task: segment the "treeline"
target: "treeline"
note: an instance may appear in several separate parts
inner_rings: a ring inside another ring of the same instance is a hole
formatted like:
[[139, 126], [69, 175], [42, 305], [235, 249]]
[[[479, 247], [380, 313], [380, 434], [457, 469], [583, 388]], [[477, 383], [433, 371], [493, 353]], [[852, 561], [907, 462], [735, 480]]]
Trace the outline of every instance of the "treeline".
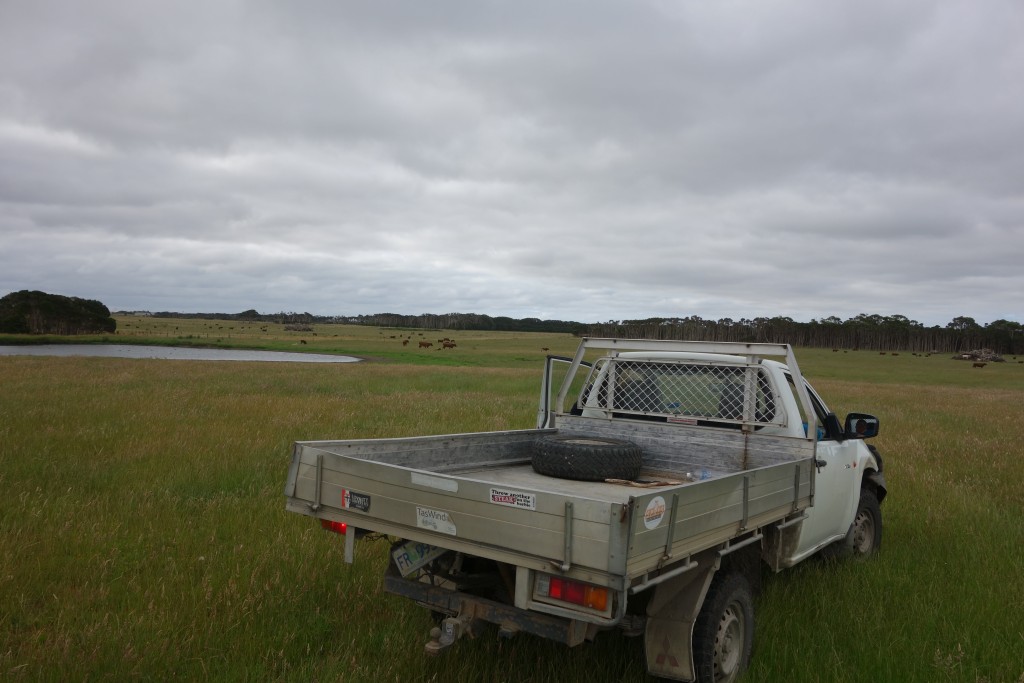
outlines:
[[983, 326], [967, 316], [956, 317], [944, 327], [934, 326], [929, 327], [901, 315], [886, 316], [861, 314], [845, 321], [834, 316], [808, 322], [797, 322], [788, 317], [708, 320], [695, 316], [683, 318], [651, 318], [640, 320], [611, 321], [586, 326], [585, 335], [656, 339], [682, 339], [710, 341], [788, 343], [794, 346], [807, 347], [923, 352], [954, 353], [986, 348], [1001, 354], [1024, 353], [1024, 327], [1019, 323], [1000, 319]]
[[238, 314], [218, 313], [197, 313], [155, 312], [150, 315], [160, 318], [173, 318], [227, 320], [280, 324], [326, 324], [335, 323], [398, 328], [499, 331], [552, 332], [580, 335], [587, 325], [578, 322], [529, 318], [518, 319], [501, 316], [494, 317], [481, 314], [461, 313], [406, 315], [391, 313], [351, 316], [321, 316], [308, 313], [282, 312], [270, 314], [261, 314], [251, 309]]
[[442, 314], [426, 314], [411, 316], [389, 313], [356, 316], [345, 319], [353, 324], [370, 325], [384, 327], [399, 327], [433, 329], [493, 331], [546, 332], [582, 335], [587, 325], [578, 322], [532, 318], [517, 319], [512, 317], [454, 313]]
[[571, 321], [516, 318], [467, 313], [405, 315], [393, 313], [351, 316], [320, 316], [309, 313], [285, 312], [263, 315], [251, 309], [238, 314], [156, 312], [153, 317], [210, 319], [283, 324], [316, 324], [339, 323], [393, 328], [567, 333], [578, 336], [716, 341], [789, 343], [793, 346], [894, 351], [954, 353], [986, 348], [1001, 354], [1024, 354], [1024, 327], [1019, 323], [1001, 319], [984, 325], [967, 316], [956, 317], [945, 326], [926, 326], [903, 315], [886, 316], [862, 314], [845, 320], [833, 316], [801, 323], [788, 317], [761, 317], [750, 319], [705, 319], [698, 316], [618, 320], [589, 324]]
[[53, 335], [67, 335], [105, 333], [113, 333], [116, 329], [116, 322], [111, 316], [109, 309], [98, 301], [45, 293], [40, 291], [21, 290], [6, 295], [0, 299], [0, 332], [16, 334]]

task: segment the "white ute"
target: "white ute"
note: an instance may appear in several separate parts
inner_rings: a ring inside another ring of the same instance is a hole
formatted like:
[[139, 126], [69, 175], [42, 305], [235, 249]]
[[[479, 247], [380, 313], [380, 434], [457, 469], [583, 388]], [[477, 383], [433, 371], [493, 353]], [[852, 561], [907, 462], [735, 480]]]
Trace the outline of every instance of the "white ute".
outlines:
[[447, 650], [461, 637], [493, 622], [504, 639], [525, 632], [576, 647], [608, 628], [644, 638], [647, 670], [654, 676], [681, 681], [732, 681], [748, 666], [754, 630], [753, 600], [763, 563], [778, 572], [820, 552], [868, 556], [880, 547], [882, 528], [880, 505], [886, 494], [881, 457], [864, 439], [877, 435], [880, 421], [872, 415], [852, 413], [841, 423], [802, 376], [790, 345], [718, 343], [584, 338], [573, 358], [547, 357], [536, 429], [388, 439], [296, 442], [285, 491], [288, 510], [318, 518], [324, 527], [345, 533], [344, 558], [352, 563], [358, 537], [390, 538], [392, 559], [384, 577], [384, 590], [412, 599], [431, 610], [439, 621], [425, 648], [429, 655]]

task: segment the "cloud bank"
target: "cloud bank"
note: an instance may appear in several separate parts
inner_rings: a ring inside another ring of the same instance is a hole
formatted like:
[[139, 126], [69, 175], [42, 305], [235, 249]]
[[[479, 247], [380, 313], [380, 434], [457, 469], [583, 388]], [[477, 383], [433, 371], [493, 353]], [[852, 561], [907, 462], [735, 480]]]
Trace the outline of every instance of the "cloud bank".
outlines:
[[291, 311], [332, 314], [471, 312], [592, 322], [653, 316], [847, 318], [862, 313], [901, 314], [932, 326], [960, 316], [1021, 321], [1024, 304], [1024, 89], [1024, 7], [1015, 2], [784, 2], [340, 3], [323, 0], [286, 4], [246, 0], [167, 3], [7, 3], [0, 7], [0, 291], [34, 289], [101, 300], [112, 309], [200, 312]]

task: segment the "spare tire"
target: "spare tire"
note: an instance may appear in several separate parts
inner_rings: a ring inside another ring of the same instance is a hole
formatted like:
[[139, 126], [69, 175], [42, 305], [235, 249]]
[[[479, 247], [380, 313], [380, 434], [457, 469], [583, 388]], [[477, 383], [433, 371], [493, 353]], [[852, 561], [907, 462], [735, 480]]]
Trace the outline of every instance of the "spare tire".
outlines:
[[602, 481], [606, 479], [618, 479], [633, 480], [638, 476], [641, 468], [642, 454], [640, 447], [630, 442], [622, 440], [584, 436], [558, 435], [541, 438], [536, 442], [532, 458], [533, 469], [540, 474], [559, 478], [583, 481]]

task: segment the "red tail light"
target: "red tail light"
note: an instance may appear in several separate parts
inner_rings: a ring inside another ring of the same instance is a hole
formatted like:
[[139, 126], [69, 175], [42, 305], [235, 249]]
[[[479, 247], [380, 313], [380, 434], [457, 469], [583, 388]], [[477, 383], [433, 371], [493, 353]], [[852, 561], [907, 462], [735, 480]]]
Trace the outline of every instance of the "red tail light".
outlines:
[[322, 528], [344, 535], [347, 531], [347, 524], [343, 522], [338, 522], [325, 519], [320, 520]]
[[563, 578], [541, 574], [538, 579], [537, 592], [542, 596], [583, 606], [603, 611], [607, 609], [609, 596], [608, 589]]

